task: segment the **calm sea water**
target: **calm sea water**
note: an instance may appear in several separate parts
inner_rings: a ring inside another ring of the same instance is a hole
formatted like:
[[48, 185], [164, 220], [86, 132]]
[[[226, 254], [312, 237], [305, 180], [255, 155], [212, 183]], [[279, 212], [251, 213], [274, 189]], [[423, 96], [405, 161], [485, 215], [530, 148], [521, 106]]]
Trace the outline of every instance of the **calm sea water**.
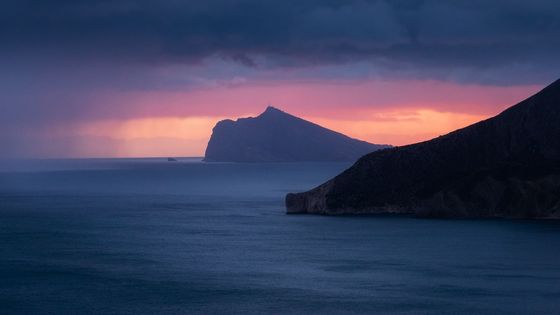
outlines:
[[268, 313], [285, 314], [560, 314], [560, 223], [547, 221], [470, 220], [430, 220], [388, 216], [354, 217], [289, 216], [284, 214], [283, 198], [286, 192], [309, 189], [350, 166], [346, 164], [208, 164], [185, 158], [176, 163], [158, 159], [122, 160], [4, 161], [0, 167], [0, 312], [7, 314], [85, 314], [89, 313], [120, 314], [191, 314], [195, 313], [256, 314]]

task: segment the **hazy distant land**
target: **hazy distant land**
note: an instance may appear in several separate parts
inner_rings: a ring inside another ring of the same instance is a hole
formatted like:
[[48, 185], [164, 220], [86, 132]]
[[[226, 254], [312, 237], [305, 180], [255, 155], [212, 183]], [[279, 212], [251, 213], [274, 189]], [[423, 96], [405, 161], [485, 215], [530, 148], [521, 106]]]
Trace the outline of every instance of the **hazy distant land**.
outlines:
[[365, 154], [381, 149], [391, 147], [387, 145], [373, 144], [346, 136], [284, 112], [276, 108], [269, 106], [263, 113], [256, 117], [242, 118], [235, 121], [231, 120], [225, 120], [218, 122], [214, 128], [206, 150], [205, 161], [236, 162], [281, 162], [316, 161], [354, 161]]

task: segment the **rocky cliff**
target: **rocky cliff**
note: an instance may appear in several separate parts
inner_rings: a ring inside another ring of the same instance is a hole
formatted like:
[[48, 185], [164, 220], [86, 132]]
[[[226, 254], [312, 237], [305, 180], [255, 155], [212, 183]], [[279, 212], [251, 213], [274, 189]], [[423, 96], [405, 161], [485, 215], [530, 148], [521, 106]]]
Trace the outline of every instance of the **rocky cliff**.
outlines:
[[406, 213], [430, 217], [496, 217], [539, 218], [560, 217], [560, 79], [535, 95], [492, 118], [426, 142], [374, 152], [361, 158], [350, 168], [326, 183], [308, 192], [286, 195], [287, 213], [348, 214], [379, 213]]
[[285, 162], [308, 161], [354, 161], [363, 155], [390, 146], [382, 145], [377, 145], [351, 138], [344, 135], [291, 115], [273, 107], [269, 107], [260, 116], [252, 118], [243, 118], [236, 121], [226, 120], [221, 121], [213, 128], [213, 132], [207, 147], [204, 160], [208, 161], [233, 162]]

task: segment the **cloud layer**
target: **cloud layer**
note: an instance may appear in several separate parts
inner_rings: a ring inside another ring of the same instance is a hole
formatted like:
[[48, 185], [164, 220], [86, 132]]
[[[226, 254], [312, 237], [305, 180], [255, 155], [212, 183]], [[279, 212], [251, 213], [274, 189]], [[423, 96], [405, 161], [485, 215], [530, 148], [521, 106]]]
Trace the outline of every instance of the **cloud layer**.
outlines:
[[369, 61], [382, 71], [390, 71], [401, 75], [505, 84], [520, 83], [541, 83], [554, 79], [560, 63], [556, 57], [560, 47], [560, 1], [480, 0], [441, 1], [437, 0], [348, 1], [334, 0], [282, 1], [260, 0], [157, 1], [139, 0], [52, 0], [9, 0], [2, 2], [0, 13], [0, 33], [3, 39], [2, 52], [6, 55], [26, 55], [40, 53], [42, 57], [75, 59], [88, 58], [109, 60], [121, 63], [165, 64], [174, 63], [197, 63], [211, 56], [219, 56], [250, 67], [305, 67], [321, 65], [346, 64], [362, 61]]
[[[345, 112], [347, 123], [365, 111], [391, 110], [405, 107], [479, 116], [493, 113], [528, 91], [560, 77], [560, 2], [552, 0], [456, 0], [452, 1], [430, 0], [216, 0], [194, 1], [166, 0], [3, 0], [0, 7], [0, 147], [32, 156], [35, 148], [45, 143], [39, 135], [66, 128], [69, 134], [80, 124], [96, 124], [101, 120], [125, 120], [150, 118], [236, 116], [258, 112], [266, 100], [290, 110], [329, 120]], [[81, 139], [57, 140], [51, 137], [47, 146], [51, 155], [74, 146]]]

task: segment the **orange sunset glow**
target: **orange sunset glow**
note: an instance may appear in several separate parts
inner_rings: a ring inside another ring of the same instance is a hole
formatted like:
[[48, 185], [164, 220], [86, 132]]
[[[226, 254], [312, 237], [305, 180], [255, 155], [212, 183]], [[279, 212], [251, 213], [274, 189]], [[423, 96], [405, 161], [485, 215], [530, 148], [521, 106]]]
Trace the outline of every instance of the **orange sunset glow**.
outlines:
[[[70, 136], [74, 139], [70, 156], [114, 157], [155, 156], [202, 156], [214, 125], [219, 120], [259, 115], [269, 102], [290, 113], [352, 137], [376, 143], [403, 145], [430, 139], [484, 119], [497, 113], [537, 90], [539, 86], [495, 87], [464, 85], [434, 81], [369, 81], [348, 83], [326, 82], [277, 83], [273, 82], [235, 86], [225, 86], [187, 91], [163, 91], [120, 93], [108, 94], [98, 100], [114, 118], [101, 117], [85, 121], [59, 125], [40, 132], [47, 142]], [[47, 145], [44, 150], [46, 156], [54, 154]]]

